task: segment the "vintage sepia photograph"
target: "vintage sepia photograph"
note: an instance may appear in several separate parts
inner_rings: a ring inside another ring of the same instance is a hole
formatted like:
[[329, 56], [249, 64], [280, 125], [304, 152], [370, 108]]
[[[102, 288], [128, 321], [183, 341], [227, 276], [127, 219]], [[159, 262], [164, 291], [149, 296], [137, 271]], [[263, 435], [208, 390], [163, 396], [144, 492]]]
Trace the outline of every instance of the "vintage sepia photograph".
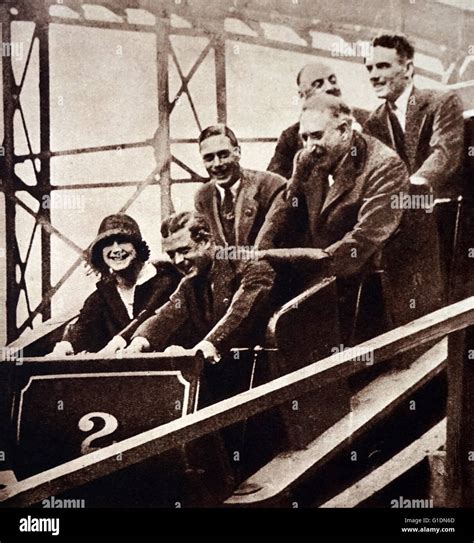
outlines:
[[110, 533], [127, 522], [139, 532], [148, 518], [171, 519], [185, 531], [188, 512], [239, 524], [247, 515], [294, 523], [300, 514], [318, 523], [317, 534], [410, 537], [474, 537], [474, 529], [457, 516], [474, 504], [474, 0], [2, 0], [0, 7], [1, 117], [0, 132], [0, 541], [3, 537], [95, 535], [82, 519], [94, 514]]

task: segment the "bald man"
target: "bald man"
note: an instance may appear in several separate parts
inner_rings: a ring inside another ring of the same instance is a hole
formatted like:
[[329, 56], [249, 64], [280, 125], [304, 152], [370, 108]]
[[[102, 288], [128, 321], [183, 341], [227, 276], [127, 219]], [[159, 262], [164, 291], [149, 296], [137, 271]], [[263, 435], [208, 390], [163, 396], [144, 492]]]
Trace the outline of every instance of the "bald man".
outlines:
[[[298, 94], [303, 100], [320, 93], [324, 93], [338, 97], [340, 97], [341, 93], [334, 70], [329, 66], [320, 62], [315, 62], [306, 65], [301, 69], [297, 76]], [[294, 158], [298, 150], [303, 149], [303, 144], [299, 132], [301, 123], [297, 122], [286, 129], [282, 132], [278, 140], [274, 155], [271, 160], [267, 170], [289, 179], [292, 175]], [[352, 113], [355, 119], [356, 123], [355, 127], [360, 129], [364, 124], [369, 115], [367, 110], [356, 108], [352, 108]]]

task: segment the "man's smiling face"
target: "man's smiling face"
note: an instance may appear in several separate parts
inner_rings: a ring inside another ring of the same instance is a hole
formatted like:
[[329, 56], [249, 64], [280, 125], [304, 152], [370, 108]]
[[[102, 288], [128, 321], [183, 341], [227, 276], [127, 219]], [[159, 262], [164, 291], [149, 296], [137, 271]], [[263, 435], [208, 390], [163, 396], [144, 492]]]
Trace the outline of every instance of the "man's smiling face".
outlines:
[[224, 188], [232, 185], [240, 176], [240, 147], [234, 146], [227, 136], [219, 134], [220, 135], [211, 136], [202, 141], [200, 145], [200, 150], [204, 165], [211, 179]]
[[307, 152], [311, 153], [318, 165], [322, 167], [330, 167], [338, 158], [344, 150], [345, 135], [349, 129], [345, 124], [340, 123], [330, 115], [328, 111], [308, 110], [302, 112], [300, 120], [300, 137], [302, 138], [304, 147]]
[[369, 73], [371, 83], [378, 97], [390, 101], [395, 101], [402, 93], [411, 81], [412, 67], [412, 62], [401, 60], [395, 48], [390, 48], [377, 46], [373, 48], [373, 53], [372, 57], [366, 60], [366, 67]]
[[185, 226], [179, 230], [171, 234], [162, 240], [163, 249], [168, 255], [177, 269], [184, 275], [188, 277], [198, 275], [205, 271], [210, 265], [212, 261], [212, 249], [210, 241], [196, 241], [192, 239], [190, 230]]

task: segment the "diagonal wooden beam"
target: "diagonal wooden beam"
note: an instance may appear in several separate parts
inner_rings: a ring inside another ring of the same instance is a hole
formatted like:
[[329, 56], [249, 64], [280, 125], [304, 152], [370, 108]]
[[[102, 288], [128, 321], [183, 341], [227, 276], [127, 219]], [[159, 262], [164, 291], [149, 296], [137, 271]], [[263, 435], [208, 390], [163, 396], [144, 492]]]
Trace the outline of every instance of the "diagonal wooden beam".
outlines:
[[180, 95], [184, 92], [187, 85], [199, 67], [202, 63], [213, 46], [214, 41], [211, 39], [200, 54], [189, 72], [182, 82], [181, 86], [176, 94], [174, 99], [171, 102], [169, 106], [169, 113], [171, 114], [175, 106]]
[[[443, 308], [403, 326], [381, 335], [354, 348], [338, 353], [265, 384], [205, 408], [192, 414], [111, 445], [28, 478], [0, 492], [0, 501], [10, 506], [25, 506], [38, 503], [40, 500], [94, 480], [140, 462], [183, 444], [277, 406], [302, 394], [322, 388], [331, 383], [357, 373], [366, 367], [366, 362], [360, 362], [360, 352], [369, 351], [373, 353], [374, 364], [379, 364], [401, 353], [474, 324], [474, 296], [462, 301]], [[122, 455], [122, 461], [118, 464], [116, 460], [118, 454]], [[133, 365], [135, 355], [129, 358]], [[161, 354], [151, 354], [159, 359]]]
[[431, 453], [437, 450], [446, 443], [446, 417], [442, 421], [437, 424], [417, 440], [404, 449], [399, 453], [352, 486], [323, 504], [321, 508], [328, 508], [355, 507], [363, 502], [384, 488], [389, 484], [418, 464], [423, 460]]
[[329, 461], [342, 452], [350, 444], [372, 428], [391, 413], [417, 390], [446, 368], [447, 342], [445, 337], [442, 341], [427, 351], [407, 369], [380, 376], [363, 389], [353, 398], [351, 411], [317, 438], [304, 449], [281, 453], [243, 483], [242, 488], [256, 488], [255, 493], [242, 492], [238, 489], [224, 504], [228, 505], [244, 506], [255, 505], [261, 506], [273, 499], [273, 501], [299, 483], [311, 472], [311, 476], [321, 472]]

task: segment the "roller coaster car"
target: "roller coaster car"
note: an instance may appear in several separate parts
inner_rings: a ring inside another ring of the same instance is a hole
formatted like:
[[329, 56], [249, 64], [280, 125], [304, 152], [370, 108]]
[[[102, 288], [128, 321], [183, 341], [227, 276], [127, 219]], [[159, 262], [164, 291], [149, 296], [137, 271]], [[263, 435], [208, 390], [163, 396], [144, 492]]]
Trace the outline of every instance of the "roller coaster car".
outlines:
[[[0, 366], [3, 404], [1, 411], [4, 428], [9, 428], [8, 441], [2, 449], [12, 452], [7, 461], [19, 480], [23, 479], [108, 445], [118, 442], [192, 412], [196, 409], [204, 363], [200, 356], [171, 357], [150, 353], [131, 358], [104, 359], [96, 354], [62, 360], [28, 357], [8, 361]], [[220, 434], [211, 434], [161, 455], [74, 490], [73, 497], [84, 497], [89, 505], [149, 505], [170, 507], [192, 505], [216, 505], [232, 492], [236, 474], [229, 464], [232, 457]], [[339, 344], [337, 307], [334, 303], [335, 280], [329, 279], [312, 287], [281, 308], [272, 318], [267, 333], [268, 348], [240, 352], [238, 361], [249, 375], [249, 383], [254, 386], [286, 374], [331, 354], [331, 346]], [[349, 411], [349, 393], [345, 383], [338, 383], [320, 392], [298, 396], [278, 410], [279, 423], [273, 428], [260, 428], [272, 440], [268, 444], [275, 454], [283, 449], [303, 447]], [[256, 441], [263, 435], [254, 425], [268, 423], [268, 418], [256, 416], [245, 423], [241, 437], [243, 451], [260, 451]], [[46, 353], [51, 347], [46, 338], [35, 333], [33, 341], [15, 342], [15, 348], [30, 355]], [[46, 337], [54, 342], [60, 335], [61, 327], [46, 326]], [[269, 459], [251, 458], [251, 464], [255, 470]]]

